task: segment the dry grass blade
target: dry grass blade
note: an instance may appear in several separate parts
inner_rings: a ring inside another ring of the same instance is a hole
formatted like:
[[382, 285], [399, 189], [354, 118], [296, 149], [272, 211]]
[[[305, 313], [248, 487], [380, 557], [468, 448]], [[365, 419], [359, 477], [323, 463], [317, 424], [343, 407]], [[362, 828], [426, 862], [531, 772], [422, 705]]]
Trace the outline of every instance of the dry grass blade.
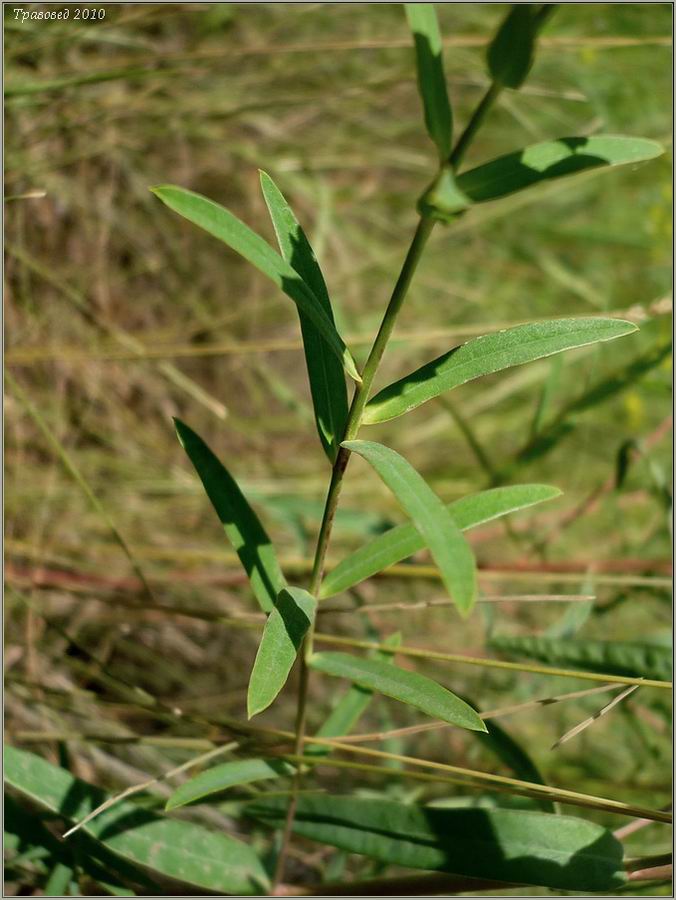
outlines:
[[157, 777], [129, 787], [120, 793], [107, 799], [70, 829], [63, 834], [64, 840], [72, 835], [101, 813], [123, 800], [145, 790], [154, 785], [176, 776], [198, 765], [208, 761], [219, 755], [234, 750], [239, 746], [238, 742], [231, 742], [223, 746], [214, 748]]
[[461, 654], [451, 654], [439, 652], [428, 649], [399, 646], [395, 651], [380, 643], [340, 637], [327, 634], [315, 633], [315, 640], [319, 643], [341, 646], [348, 646], [371, 650], [382, 650], [408, 656], [491, 668], [495, 668], [561, 677], [567, 677], [616, 684], [627, 684], [672, 690], [672, 682], [576, 670], [521, 663], [513, 663], [500, 660], [471, 657]]
[[[651, 824], [653, 820], [647, 819], [638, 819], [614, 831], [614, 835], [618, 840], [622, 841], [632, 834]], [[664, 807], [664, 811], [670, 811], [672, 807], [671, 803]]]
[[[318, 611], [319, 615], [334, 614], [368, 614], [374, 612], [401, 611], [412, 611], [422, 609], [452, 606], [453, 602], [445, 598], [439, 598], [425, 601], [372, 604], [365, 604], [359, 607], [340, 607], [320, 606]], [[486, 595], [477, 597], [477, 603], [506, 603], [510, 602], [521, 603], [564, 603], [587, 602], [596, 600], [595, 595], [553, 594], [529, 594], [525, 595]]]
[[67, 471], [78, 485], [96, 512], [109, 530], [113, 538], [129, 561], [135, 574], [139, 579], [149, 599], [154, 602], [154, 595], [142, 569], [131, 550], [127, 542], [100, 501], [93, 492], [89, 484], [72, 458], [68, 453], [41, 414], [30, 401], [22, 388], [10, 373], [6, 372], [5, 377], [23, 407], [33, 420]]
[[[479, 717], [484, 720], [502, 717], [567, 700], [574, 699], [615, 689], [616, 685], [605, 685], [603, 686], [569, 693], [548, 698], [539, 699], [480, 713]], [[379, 732], [351, 735], [340, 738], [343, 743], [362, 743], [374, 741], [382, 741], [397, 737], [402, 737], [427, 731], [448, 727], [444, 722], [431, 722], [419, 725]]]
[[583, 731], [592, 724], [611, 710], [615, 706], [625, 698], [635, 691], [639, 686], [637, 683], [624, 690], [598, 711], [571, 729], [555, 742], [550, 749], [554, 750]]
[[[134, 359], [145, 358], [146, 349], [137, 338], [118, 327], [102, 320], [95, 314], [84, 296], [70, 286], [63, 283], [50, 272], [34, 260], [20, 248], [12, 245], [6, 245], [6, 249], [30, 270], [61, 293], [99, 332], [111, 336], [117, 344], [125, 348], [127, 352], [122, 358]], [[207, 408], [221, 420], [227, 418], [227, 409], [223, 404], [203, 389], [200, 385], [169, 362], [161, 362], [157, 368], [167, 380], [185, 392], [199, 403]], [[63, 360], [69, 358], [68, 354], [54, 353], [51, 348], [44, 348], [35, 361], [41, 362], [47, 359]], [[82, 352], [79, 347], [73, 351], [75, 356]]]

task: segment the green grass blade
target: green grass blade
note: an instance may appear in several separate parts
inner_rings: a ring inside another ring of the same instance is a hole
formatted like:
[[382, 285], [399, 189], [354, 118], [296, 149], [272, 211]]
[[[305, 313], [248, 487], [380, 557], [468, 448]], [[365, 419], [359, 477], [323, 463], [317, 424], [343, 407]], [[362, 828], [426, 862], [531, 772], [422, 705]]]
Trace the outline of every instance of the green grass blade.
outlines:
[[229, 788], [262, 780], [274, 779], [295, 773], [295, 768], [281, 759], [251, 759], [230, 761], [210, 768], [181, 785], [168, 799], [165, 808], [171, 810], [221, 793]]
[[672, 679], [672, 648], [656, 644], [628, 641], [607, 641], [551, 638], [532, 636], [494, 636], [490, 641], [490, 648], [512, 657], [533, 659], [555, 665], [564, 665], [588, 671], [667, 681]]
[[[195, 824], [159, 816], [130, 802], [121, 802], [98, 816], [83, 827], [84, 832], [118, 857], [193, 887], [199, 887], [218, 894], [260, 895], [268, 886], [268, 878], [260, 861], [247, 845], [225, 834], [214, 832]], [[78, 821], [107, 798], [105, 793], [31, 753], [11, 747], [4, 747], [5, 782], [41, 807], [70, 821]]]
[[285, 583], [273, 546], [258, 518], [239, 488], [235, 480], [202, 439], [180, 420], [175, 419], [176, 430], [180, 441], [195, 469], [234, 549], [237, 553], [248, 576], [254, 593], [262, 609], [267, 612], [274, 608], [275, 599]]
[[152, 192], [171, 209], [217, 238], [243, 257], [274, 282], [298, 307], [311, 320], [353, 380], [360, 381], [354, 360], [339, 335], [333, 323], [314, 294], [297, 273], [267, 242], [222, 206], [196, 193], [171, 185], [152, 187]]
[[248, 717], [251, 718], [265, 709], [272, 703], [285, 684], [304, 638], [314, 619], [316, 608], [316, 600], [305, 590], [295, 587], [288, 587], [281, 590], [275, 601], [275, 607], [268, 617], [257, 653], [249, 683], [247, 698]]
[[526, 324], [476, 338], [451, 350], [400, 380], [388, 386], [369, 401], [362, 420], [364, 424], [376, 424], [399, 416], [445, 392], [477, 378], [561, 352], [599, 342], [613, 340], [638, 330], [635, 324], [624, 320], [611, 318], [576, 318]]
[[517, 89], [523, 84], [533, 64], [537, 30], [536, 23], [537, 7], [531, 4], [515, 4], [498, 30], [487, 51], [487, 59], [490, 76], [499, 86]]
[[[311, 389], [316, 425], [322, 445], [331, 462], [335, 461], [340, 441], [343, 435], [348, 411], [347, 391], [342, 365], [312, 320], [298, 307], [308, 375]], [[269, 211], [283, 258], [295, 270], [317, 299], [330, 321], [334, 322], [331, 305], [323, 275], [306, 236], [285, 199], [269, 175], [261, 171], [260, 176], [263, 195]]]
[[477, 588], [475, 559], [471, 549], [447, 508], [412, 466], [399, 454], [381, 444], [365, 441], [349, 441], [342, 443], [346, 448], [362, 456], [372, 465], [404, 509], [423, 538], [440, 570], [444, 583], [461, 614], [465, 616], [469, 613], [476, 599]]
[[448, 97], [443, 66], [442, 43], [434, 5], [426, 3], [411, 3], [405, 5], [406, 16], [414, 38], [419, 89], [423, 103], [425, 123], [430, 137], [437, 147], [441, 161], [448, 159], [451, 151], [453, 126], [451, 106]]
[[[404, 523], [388, 530], [364, 545], [338, 564], [324, 579], [319, 594], [320, 599], [331, 597], [407, 558], [425, 547], [425, 540], [412, 523]], [[558, 488], [537, 484], [528, 484], [495, 488], [462, 498], [446, 506], [457, 527], [462, 530], [467, 530], [502, 516], [560, 496], [562, 492]]]
[[568, 137], [532, 145], [526, 148], [497, 158], [459, 175], [457, 181], [458, 188], [475, 203], [494, 200], [546, 181], [578, 173], [586, 170], [641, 162], [660, 156], [665, 151], [660, 144], [651, 140], [625, 136]]
[[[372, 691], [358, 685], [353, 684], [337, 704], [315, 735], [320, 738], [332, 738], [348, 735], [370, 703], [373, 695]], [[310, 745], [305, 748], [305, 754], [324, 756], [331, 752], [331, 747], [322, 745]], [[395, 648], [400, 645], [402, 638], [401, 633], [394, 633], [382, 642], [384, 646]], [[375, 658], [386, 664], [393, 664], [395, 655], [382, 650], [376, 652]]]
[[468, 704], [436, 682], [418, 673], [405, 670], [377, 659], [368, 659], [343, 653], [315, 653], [308, 662], [311, 668], [335, 677], [346, 678], [368, 690], [384, 694], [413, 707], [432, 717], [466, 729], [485, 732], [486, 727], [478, 715]]
[[[519, 810], [462, 808], [446, 809], [350, 796], [321, 795], [299, 797], [293, 831], [307, 838], [394, 865], [570, 891], [609, 891], [624, 883], [622, 846], [609, 831], [597, 824], [580, 818]], [[246, 812], [274, 827], [285, 820], [287, 801], [281, 798], [270, 798], [249, 804]]]

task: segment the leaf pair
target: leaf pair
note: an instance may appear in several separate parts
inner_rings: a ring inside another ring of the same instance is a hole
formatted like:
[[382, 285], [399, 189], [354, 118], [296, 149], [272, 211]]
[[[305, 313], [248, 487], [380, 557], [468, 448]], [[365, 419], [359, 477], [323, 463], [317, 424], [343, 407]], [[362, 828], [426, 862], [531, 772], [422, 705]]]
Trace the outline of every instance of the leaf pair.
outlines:
[[[393, 565], [411, 556], [425, 547], [425, 539], [411, 522], [395, 526], [360, 547], [328, 573], [322, 583], [319, 594], [320, 599], [328, 598], [342, 592]], [[459, 499], [446, 507], [458, 528], [464, 531], [505, 515], [560, 496], [561, 490], [547, 485], [527, 484], [495, 488]]]
[[[297, 769], [282, 759], [256, 759], [234, 760], [210, 768], [184, 783], [171, 796], [165, 805], [168, 810], [213, 797], [235, 786], [292, 775]], [[335, 738], [349, 734], [371, 701], [373, 692], [353, 684], [336, 705], [317, 733], [317, 738]], [[326, 756], [330, 751], [330, 747], [322, 744], [308, 744], [304, 753], [309, 756]], [[383, 645], [395, 649], [401, 642], [401, 635], [397, 633], [386, 638]], [[374, 656], [386, 664], [393, 663], [393, 655], [379, 650]]]
[[[472, 204], [497, 199], [543, 181], [590, 169], [632, 163], [650, 159], [664, 152], [657, 142], [631, 137], [601, 136], [563, 138], [538, 144], [498, 158], [457, 176], [450, 164], [453, 131], [453, 115], [447, 91], [442, 58], [442, 41], [433, 3], [405, 4], [407, 18], [414, 38], [418, 83], [427, 131], [438, 150], [441, 166], [438, 175], [418, 203], [420, 214], [448, 221]], [[487, 51], [487, 63], [494, 90], [505, 88], [518, 89], [524, 82], [533, 64], [537, 34], [556, 5], [513, 4]]]
[[279, 243], [281, 256], [262, 238], [226, 209], [199, 194], [171, 185], [151, 189], [167, 206], [222, 241], [250, 262], [287, 294], [297, 305], [300, 321], [317, 428], [322, 445], [330, 460], [334, 461], [347, 417], [347, 394], [343, 368], [357, 381], [361, 381], [353, 359], [337, 332], [324, 279], [309, 242], [282, 194], [268, 175], [261, 173], [261, 185]]

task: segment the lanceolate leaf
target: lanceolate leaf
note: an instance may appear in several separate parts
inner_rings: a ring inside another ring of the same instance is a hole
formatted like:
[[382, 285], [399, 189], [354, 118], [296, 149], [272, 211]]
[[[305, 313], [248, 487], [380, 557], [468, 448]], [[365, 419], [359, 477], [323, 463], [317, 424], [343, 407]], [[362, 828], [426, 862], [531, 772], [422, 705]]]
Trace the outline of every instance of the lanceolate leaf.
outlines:
[[381, 391], [367, 404], [363, 418], [364, 424], [373, 424], [389, 420], [403, 414], [442, 393], [474, 379], [567, 350], [599, 342], [612, 340], [638, 330], [632, 322], [612, 318], [576, 318], [521, 325], [473, 339], [455, 348]]
[[570, 666], [588, 671], [669, 681], [672, 677], [672, 648], [647, 643], [626, 641], [606, 641], [571, 639], [559, 639], [531, 636], [494, 636], [489, 643], [492, 648], [507, 655], [538, 660], [553, 665]]
[[346, 441], [343, 446], [362, 456], [373, 466], [412, 520], [414, 525], [423, 538], [440, 570], [443, 581], [461, 614], [468, 615], [476, 599], [476, 568], [473, 553], [447, 508], [410, 464], [393, 450], [377, 443], [364, 441]]
[[[610, 891], [624, 883], [622, 846], [607, 829], [584, 819], [521, 810], [461, 808], [449, 809], [408, 805], [391, 801], [324, 795], [299, 797], [293, 831], [309, 839], [373, 858], [385, 863], [410, 868], [442, 871], [461, 875], [576, 892]], [[253, 802], [247, 809], [249, 814], [273, 826], [281, 824], [285, 819], [287, 802], [280, 797]]]
[[432, 680], [415, 672], [411, 672], [376, 659], [369, 659], [342, 653], [317, 653], [312, 655], [309, 661], [311, 668], [336, 677], [345, 678], [368, 690], [384, 694], [416, 708], [430, 716], [460, 727], [477, 731], [486, 731], [486, 727], [476, 712], [464, 701]]
[[[372, 698], [373, 692], [354, 683], [337, 704], [315, 735], [321, 738], [333, 738], [348, 735], [370, 703]], [[327, 755], [332, 748], [322, 745], [310, 745], [305, 748], [306, 755]], [[393, 654], [378, 650], [374, 655], [375, 659], [386, 664], [391, 664], [395, 661]], [[383, 645], [395, 648], [401, 644], [401, 633], [395, 633], [383, 641]]]
[[522, 150], [499, 157], [480, 166], [462, 173], [457, 179], [457, 187], [475, 203], [493, 200], [545, 181], [592, 169], [640, 162], [660, 156], [665, 150], [659, 143], [646, 139], [622, 136], [598, 136], [585, 137], [568, 137], [533, 145]]
[[[331, 462], [335, 461], [339, 443], [343, 435], [348, 409], [346, 385], [342, 365], [312, 320], [299, 308], [299, 315], [317, 428], [324, 449]], [[261, 172], [261, 187], [273, 224], [282, 256], [292, 267], [310, 289], [332, 323], [334, 319], [326, 286], [321, 270], [306, 236], [285, 199], [268, 174]]]
[[441, 39], [434, 5], [426, 3], [405, 4], [407, 18], [414, 37], [419, 89], [423, 102], [425, 122], [430, 137], [437, 147], [441, 160], [446, 160], [451, 153], [452, 131], [452, 114], [447, 92], [443, 64]]
[[249, 683], [247, 698], [248, 714], [249, 718], [261, 712], [271, 704], [285, 684], [303, 640], [314, 619], [316, 608], [316, 600], [305, 590], [295, 587], [282, 588], [275, 602], [275, 607], [269, 615], [257, 653]]
[[533, 63], [536, 33], [536, 16], [537, 8], [532, 4], [514, 4], [488, 48], [487, 57], [490, 75], [495, 82], [503, 87], [518, 88], [524, 82]]
[[293, 766], [279, 759], [256, 759], [234, 760], [210, 768], [181, 785], [168, 799], [165, 808], [169, 810], [204, 799], [236, 786], [293, 774], [296, 770]]
[[312, 321], [352, 378], [360, 380], [354, 361], [320, 302], [294, 269], [262, 238], [222, 206], [200, 195], [176, 186], [162, 185], [151, 189], [168, 207], [222, 241], [246, 259], [274, 282], [298, 307]]
[[175, 418], [175, 425], [179, 439], [197, 472], [225, 530], [226, 534], [237, 553], [250, 580], [252, 589], [262, 609], [267, 612], [273, 609], [275, 598], [285, 583], [273, 546], [258, 518], [230, 474], [200, 437], [181, 421]]
[[[328, 573], [324, 579], [319, 594], [320, 600], [339, 593], [412, 555], [425, 547], [425, 540], [412, 523], [404, 523], [391, 529], [362, 546]], [[465, 530], [485, 523], [508, 513], [515, 512], [561, 495], [561, 490], [547, 485], [529, 484], [495, 488], [461, 498], [446, 507], [459, 529]]]
[[[218, 894], [258, 895], [267, 888], [268, 878], [260, 861], [247, 845], [221, 832], [210, 831], [201, 826], [156, 815], [132, 803], [123, 801], [104, 811], [83, 827], [84, 831], [117, 856], [193, 887], [199, 887]], [[54, 766], [34, 754], [11, 747], [4, 747], [5, 781], [41, 807], [72, 822], [78, 821], [107, 798], [105, 793], [87, 783], [74, 778], [65, 770]]]

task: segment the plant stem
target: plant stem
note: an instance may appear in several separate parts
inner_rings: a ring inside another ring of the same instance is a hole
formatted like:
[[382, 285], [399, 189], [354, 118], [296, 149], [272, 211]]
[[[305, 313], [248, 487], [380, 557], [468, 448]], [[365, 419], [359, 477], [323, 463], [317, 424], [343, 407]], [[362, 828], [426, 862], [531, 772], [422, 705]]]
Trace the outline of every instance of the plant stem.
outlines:
[[[375, 376], [414, 274], [434, 225], [434, 220], [421, 216], [385, 313], [362, 373], [362, 382], [356, 385], [344, 432], [344, 440], [353, 439], [358, 433], [364, 408]], [[341, 446], [334, 463], [315, 552], [309, 591], [314, 597], [318, 594], [323, 574], [324, 565], [345, 472], [349, 461], [350, 451]], [[314, 623], [305, 638], [300, 656], [300, 679], [297, 710], [294, 749], [296, 755], [301, 754], [305, 737], [309, 676], [308, 660], [312, 652], [314, 629]], [[295, 775], [280, 848], [272, 884], [273, 894], [283, 877], [284, 866], [294, 822], [298, 795], [302, 779], [302, 768], [298, 767]]]
[[[421, 216], [377, 334], [361, 375], [363, 380], [356, 385], [346, 424], [343, 440], [352, 440], [357, 436], [371, 387], [424, 249], [435, 224], [435, 220], [428, 216]], [[334, 464], [316, 548], [309, 591], [314, 597], [318, 593], [343, 479], [351, 452], [341, 446]], [[501, 90], [501, 85], [493, 82], [480, 102], [456, 144], [448, 160], [454, 170], [460, 165], [465, 153]], [[314, 628], [313, 623], [304, 641], [302, 648], [295, 748], [298, 753], [305, 736], [305, 710], [307, 703], [309, 678], [307, 662], [312, 652]], [[294, 779], [293, 794], [289, 807], [272, 887], [273, 894], [282, 878], [285, 859], [295, 818], [296, 800], [303, 772], [299, 768]]]
[[501, 91], [503, 87], [496, 82], [492, 82], [466, 126], [449, 158], [449, 163], [454, 170], [459, 167], [470, 144]]

